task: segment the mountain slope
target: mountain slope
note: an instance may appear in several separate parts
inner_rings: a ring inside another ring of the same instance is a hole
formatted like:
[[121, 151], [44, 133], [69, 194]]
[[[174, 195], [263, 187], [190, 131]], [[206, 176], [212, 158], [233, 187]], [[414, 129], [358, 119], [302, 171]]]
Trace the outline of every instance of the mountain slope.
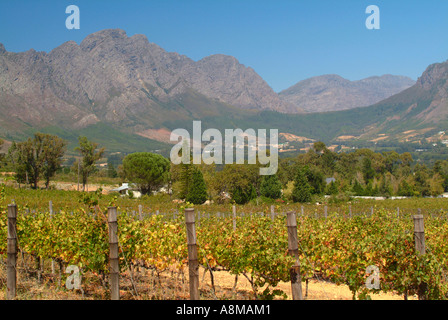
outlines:
[[[358, 139], [368, 141], [379, 138], [395, 141], [418, 141], [435, 135], [442, 130], [446, 130], [448, 123], [448, 61], [441, 63], [436, 63], [429, 66], [413, 86], [395, 95], [368, 107], [360, 107], [349, 110], [320, 113], [306, 114], [299, 117], [290, 117], [290, 121], [295, 122], [296, 126], [295, 132], [289, 131], [292, 133], [326, 141], [337, 141], [339, 136], [347, 135], [354, 136]], [[276, 117], [279, 125], [285, 121], [284, 117], [280, 115]], [[274, 118], [271, 114], [270, 118]]]
[[[59, 126], [69, 129], [79, 129], [101, 122], [108, 123], [137, 132], [151, 126], [157, 126], [162, 122], [174, 118], [188, 118], [219, 114], [222, 109], [232, 105], [242, 110], [274, 110], [282, 112], [291, 111], [292, 107], [281, 101], [277, 95], [255, 71], [242, 65], [233, 57], [218, 55], [208, 57], [196, 62], [185, 56], [167, 52], [155, 44], [149, 43], [146, 37], [142, 35], [127, 36], [123, 30], [105, 30], [89, 35], [78, 45], [72, 41], [67, 42], [48, 53], [31, 50], [20, 53], [10, 53], [0, 46], [0, 114], [6, 129], [12, 130], [26, 126], [34, 127]], [[183, 99], [191, 100], [193, 96], [200, 101], [183, 104]]]
[[[231, 128], [278, 129], [280, 133], [288, 133], [326, 142], [336, 142], [340, 136], [349, 135], [365, 141], [381, 138], [393, 140], [408, 139], [410, 130], [415, 139], [428, 136], [439, 130], [445, 130], [448, 123], [448, 62], [430, 65], [413, 86], [373, 105], [348, 110], [305, 114], [295, 112], [295, 107], [280, 100], [279, 96], [251, 69], [239, 64], [235, 58], [222, 55], [212, 55], [196, 62], [185, 56], [167, 52], [141, 35], [127, 36], [123, 30], [104, 30], [86, 37], [79, 45], [74, 42], [67, 42], [48, 53], [31, 50], [19, 53], [8, 52], [0, 44], [0, 136], [9, 140], [24, 138], [37, 131], [55, 133], [75, 143], [78, 135], [83, 134], [102, 142], [108, 150], [130, 152], [165, 148], [169, 150], [169, 145], [148, 139], [157, 136], [158, 131], [166, 133], [177, 128], [191, 129], [193, 120], [202, 120], [203, 129], [216, 128], [220, 130]], [[391, 83], [399, 78], [391, 76], [368, 78], [355, 83], [357, 87], [378, 87], [395, 89]], [[351, 88], [354, 83], [337, 76], [328, 76], [323, 79], [310, 79], [309, 83], [327, 83], [332, 80], [335, 87]], [[348, 89], [334, 91], [353, 92]]]
[[279, 93], [282, 100], [303, 109], [307, 112], [317, 112], [336, 111], [350, 109], [357, 107], [362, 107], [371, 105], [387, 98], [406, 89], [415, 84], [415, 81], [407, 77], [400, 76], [386, 75], [379, 77], [371, 77], [356, 81], [350, 81], [337, 75], [324, 75], [304, 80], [299, 82], [293, 86]]

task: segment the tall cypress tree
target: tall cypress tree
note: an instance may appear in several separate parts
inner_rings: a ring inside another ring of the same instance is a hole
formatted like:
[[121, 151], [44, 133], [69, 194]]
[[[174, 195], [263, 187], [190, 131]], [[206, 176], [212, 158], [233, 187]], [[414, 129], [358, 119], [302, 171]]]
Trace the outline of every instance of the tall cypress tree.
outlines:
[[207, 199], [207, 189], [204, 178], [202, 173], [199, 169], [195, 169], [193, 172], [192, 176], [191, 183], [188, 193], [186, 197], [186, 201], [195, 204], [203, 204]]
[[264, 176], [260, 187], [260, 192], [262, 196], [273, 199], [279, 199], [281, 196], [282, 186], [277, 176], [278, 175], [266, 175], [268, 176]]
[[299, 167], [297, 171], [296, 177], [294, 181], [294, 188], [292, 194], [292, 199], [294, 202], [298, 202], [302, 203], [306, 202], [310, 202], [312, 198], [311, 187], [308, 181], [305, 173], [303, 168]]

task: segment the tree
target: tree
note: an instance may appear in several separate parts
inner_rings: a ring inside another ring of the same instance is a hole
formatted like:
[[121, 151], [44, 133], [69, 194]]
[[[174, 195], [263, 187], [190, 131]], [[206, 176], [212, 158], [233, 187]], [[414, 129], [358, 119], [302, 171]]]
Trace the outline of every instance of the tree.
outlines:
[[205, 181], [202, 172], [198, 169], [196, 168], [193, 173], [192, 176], [192, 183], [188, 193], [186, 197], [186, 201], [195, 204], [203, 204], [207, 199], [207, 189]]
[[277, 175], [280, 181], [283, 185], [286, 185], [289, 181], [293, 181], [295, 177], [296, 171], [296, 166], [297, 158], [282, 158], [284, 159], [279, 159], [278, 170]]
[[318, 141], [313, 144], [313, 149], [314, 149], [316, 153], [321, 154], [323, 154], [327, 149], [325, 143], [321, 141]]
[[28, 183], [27, 179], [26, 166], [21, 160], [21, 156], [17, 146], [17, 144], [14, 140], [8, 151], [7, 158], [11, 165], [15, 173], [14, 177], [17, 182], [19, 184], [19, 188], [21, 183]]
[[147, 152], [138, 152], [127, 155], [123, 160], [123, 169], [125, 176], [129, 181], [137, 184], [142, 194], [149, 194], [153, 191], [157, 191], [161, 187], [169, 180], [170, 161], [161, 155]]
[[189, 193], [191, 187], [193, 183], [193, 175], [194, 171], [195, 171], [192, 163], [191, 162], [189, 163], [183, 163], [179, 164], [180, 168], [179, 177], [178, 177], [180, 184], [179, 196], [181, 199], [185, 199]]
[[98, 149], [98, 144], [90, 141], [85, 137], [80, 136], [78, 139], [79, 143], [79, 147], [76, 147], [75, 150], [79, 151], [82, 157], [80, 165], [80, 172], [82, 180], [83, 191], [85, 191], [85, 187], [87, 184], [88, 178], [96, 169], [95, 165], [98, 160], [103, 156], [105, 149], [103, 148]]
[[114, 178], [118, 177], [118, 174], [113, 164], [114, 163], [108, 162], [107, 165], [107, 176], [110, 178]]
[[261, 180], [261, 176], [259, 174], [259, 165], [253, 164], [226, 164], [222, 170], [216, 174], [216, 179], [218, 183], [215, 186], [217, 193], [221, 193], [223, 191], [227, 191], [231, 193], [237, 192], [238, 193], [237, 189], [240, 188], [243, 194], [250, 194], [253, 187], [255, 191], [255, 197], [257, 194], [257, 189], [259, 186]]
[[326, 190], [326, 194], [329, 195], [334, 195], [338, 194], [339, 191], [337, 186], [335, 182], [333, 181], [332, 181], [327, 185]]
[[442, 185], [444, 189], [445, 192], [448, 191], [448, 163], [447, 161], [437, 160], [434, 165], [433, 170], [434, 174], [438, 174], [443, 180]]
[[183, 151], [188, 149], [187, 142], [185, 139], [183, 142], [183, 148], [179, 151], [182, 162], [178, 164], [171, 163], [170, 172], [171, 183], [173, 183], [173, 187], [177, 194], [180, 199], [186, 199], [192, 184], [193, 173], [195, 169], [193, 163], [192, 164], [193, 157], [191, 152], [183, 154]]
[[363, 158], [362, 163], [362, 169], [363, 177], [366, 183], [367, 183], [374, 178], [376, 172], [375, 171], [372, 167], [372, 163], [371, 159], [367, 156]]
[[306, 177], [311, 187], [311, 193], [314, 194], [322, 194], [325, 190], [325, 181], [323, 173], [316, 167], [315, 166], [311, 167], [305, 166], [304, 168]]
[[43, 138], [44, 139], [43, 146], [43, 164], [42, 171], [46, 187], [48, 190], [50, 180], [61, 167], [63, 160], [63, 156], [65, 152], [67, 143], [62, 139], [56, 136], [44, 135]]
[[267, 175], [263, 177], [260, 188], [260, 194], [265, 197], [273, 199], [277, 199], [281, 198], [282, 192], [282, 185], [279, 180], [277, 176], [278, 175]]
[[361, 184], [355, 178], [354, 186], [353, 184], [352, 190], [356, 196], [363, 196], [365, 195], [365, 191]]
[[298, 202], [302, 203], [306, 202], [310, 202], [312, 197], [311, 188], [312, 188], [307, 180], [305, 171], [302, 167], [298, 167], [296, 177], [294, 181], [294, 188], [292, 194], [292, 199], [294, 202]]
[[427, 167], [425, 165], [417, 164], [415, 167], [414, 172], [415, 190], [422, 196], [429, 196], [431, 192], [430, 188], [429, 179], [429, 175]]
[[234, 189], [232, 189], [230, 193], [233, 200], [238, 204], [245, 204], [251, 200], [256, 198], [257, 196], [255, 188], [251, 183], [249, 186], [244, 189], [240, 186], [236, 186]]
[[[0, 154], [0, 168], [5, 160], [5, 154], [1, 153]], [[0, 139], [0, 150], [2, 146], [4, 144], [4, 140]]]
[[438, 196], [444, 192], [444, 187], [443, 185], [445, 180], [444, 179], [444, 178], [437, 173], [433, 175], [433, 176], [429, 181], [430, 192], [431, 196]]
[[14, 142], [9, 149], [8, 156], [12, 163], [16, 172], [16, 179], [19, 183], [21, 182], [28, 181], [34, 189], [37, 189], [38, 182], [42, 176], [44, 176], [46, 188], [48, 188], [50, 180], [61, 166], [62, 162], [62, 158], [65, 152], [66, 142], [62, 139], [54, 135], [40, 133], [36, 133], [33, 139], [29, 138], [25, 142], [16, 143]]
[[385, 164], [385, 168], [388, 172], [393, 173], [400, 162], [401, 161], [400, 156], [397, 152], [393, 151], [389, 151], [389, 152], [383, 152]]
[[413, 188], [406, 180], [407, 179], [404, 179], [400, 182], [397, 194], [400, 196], [414, 196], [415, 194], [415, 192]]

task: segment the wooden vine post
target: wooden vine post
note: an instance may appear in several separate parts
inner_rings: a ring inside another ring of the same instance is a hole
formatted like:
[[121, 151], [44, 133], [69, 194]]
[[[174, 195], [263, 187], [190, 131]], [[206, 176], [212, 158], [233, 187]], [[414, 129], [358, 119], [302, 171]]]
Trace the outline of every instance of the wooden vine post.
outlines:
[[187, 236], [188, 254], [189, 278], [190, 296], [190, 300], [199, 300], [199, 271], [198, 254], [196, 241], [195, 220], [194, 212], [194, 208], [185, 208], [185, 220]]
[[290, 269], [290, 270], [292, 297], [293, 300], [303, 300], [302, 293], [301, 279], [300, 268], [300, 264], [298, 250], [297, 222], [295, 213], [292, 211], [287, 212], [287, 213], [287, 221], [288, 243], [288, 249], [289, 255], [295, 257], [295, 263]]
[[[415, 248], [419, 255], [424, 255], [426, 252], [425, 243], [424, 222], [424, 218], [419, 208], [419, 214], [413, 216], [414, 226], [414, 236]], [[420, 283], [417, 291], [419, 300], [427, 300], [426, 294], [426, 290], [427, 284], [423, 282]]]
[[139, 216], [139, 220], [142, 221], [143, 219], [143, 208], [141, 204], [138, 206]]
[[[52, 218], [54, 213], [53, 210], [53, 205], [51, 200], [50, 199], [49, 204], [50, 218]], [[55, 274], [55, 263], [54, 259], [51, 259], [51, 270], [52, 274]]]
[[7, 300], [13, 300], [16, 296], [16, 291], [17, 275], [16, 271], [17, 255], [17, 239], [16, 228], [17, 210], [17, 206], [14, 204], [8, 204], [8, 224], [7, 247]]
[[232, 207], [232, 211], [233, 215], [232, 217], [233, 225], [233, 231], [236, 231], [236, 207], [234, 204]]
[[110, 288], [111, 300], [120, 300], [119, 287], [119, 267], [118, 244], [118, 238], [117, 234], [118, 230], [117, 217], [117, 207], [109, 207], [108, 210], [109, 241], [109, 256]]

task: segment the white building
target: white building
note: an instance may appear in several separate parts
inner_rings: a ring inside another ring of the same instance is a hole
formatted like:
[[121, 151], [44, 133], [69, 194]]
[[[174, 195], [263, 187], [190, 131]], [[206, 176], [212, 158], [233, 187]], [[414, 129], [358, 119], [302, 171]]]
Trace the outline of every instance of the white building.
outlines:
[[124, 183], [119, 187], [111, 190], [111, 192], [118, 192], [122, 195], [128, 195], [129, 197], [129, 191], [132, 191], [133, 197], [138, 198], [140, 198], [142, 195], [140, 191], [133, 186], [130, 186], [129, 183]]

